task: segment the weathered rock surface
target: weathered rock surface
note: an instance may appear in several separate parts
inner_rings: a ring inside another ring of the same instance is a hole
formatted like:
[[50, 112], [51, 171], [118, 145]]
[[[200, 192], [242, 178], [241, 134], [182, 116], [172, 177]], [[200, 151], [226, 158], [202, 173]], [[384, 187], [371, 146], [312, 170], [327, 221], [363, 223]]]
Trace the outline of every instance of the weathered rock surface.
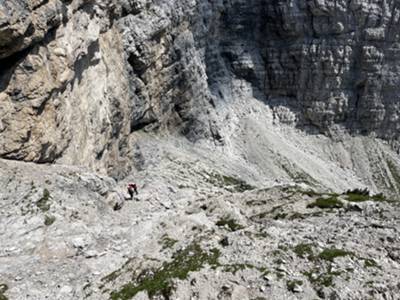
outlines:
[[52, 162], [60, 158], [65, 162], [87, 165], [111, 173], [116, 170], [120, 174], [125, 174], [129, 134], [146, 126], [157, 128], [177, 128], [193, 138], [206, 135], [204, 127], [209, 127], [210, 117], [202, 121], [201, 114], [207, 114], [208, 93], [204, 65], [198, 52], [202, 50], [196, 48], [190, 19], [196, 6], [188, 2], [151, 4], [144, 1], [115, 2], [109, 1], [51, 1], [41, 6], [31, 1], [24, 4], [18, 2], [1, 5], [4, 16], [1, 91], [1, 126], [0, 155], [5, 158], [38, 162]]
[[[398, 63], [398, 3], [394, 1], [269, 1], [263, 0], [241, 1], [120, 1], [68, 1], [55, 0], [51, 1], [6, 1], [1, 6], [1, 24], [0, 137], [0, 155], [5, 158], [38, 162], [53, 162], [57, 160], [67, 163], [83, 164], [116, 176], [128, 174], [135, 137], [131, 133], [140, 130], [179, 133], [194, 141], [204, 138], [223, 144], [229, 143], [233, 119], [242, 114], [243, 107], [232, 105], [240, 99], [251, 109], [257, 100], [272, 108], [272, 117], [277, 123], [296, 125], [308, 132], [321, 131], [339, 139], [345, 129], [352, 133], [371, 134], [387, 140], [397, 149], [398, 131]], [[266, 122], [271, 116], [265, 115]]]
[[[256, 188], [237, 177], [217, 173], [216, 166], [207, 165], [206, 161], [193, 161], [197, 156], [185, 155], [168, 153], [170, 159], [136, 174], [135, 179], [140, 182], [139, 195], [132, 201], [125, 201], [121, 210], [113, 211], [116, 193], [123, 193], [124, 182], [116, 183], [113, 179], [93, 174], [81, 168], [61, 166], [39, 166], [25, 163], [0, 161], [0, 234], [2, 241], [0, 256], [0, 294], [10, 299], [179, 299], [363, 299], [395, 299], [399, 293], [399, 202], [388, 199], [368, 197], [351, 203], [349, 196], [320, 193], [298, 185], [278, 185], [268, 188]], [[334, 205], [324, 209], [314, 205], [321, 198], [329, 199], [336, 198]], [[152, 159], [156, 162], [158, 158], [154, 153]]]
[[398, 134], [398, 89], [399, 47], [398, 17], [399, 9], [397, 1], [309, 1], [277, 1], [266, 5], [267, 30], [266, 49], [267, 74], [266, 85], [267, 94], [278, 100], [282, 98], [291, 106], [296, 107], [300, 112], [299, 117], [309, 123], [323, 129], [333, 129], [332, 125], [338, 124], [358, 133], [375, 133], [379, 136], [389, 139], [396, 139]]
[[[399, 230], [400, 160], [398, 156], [399, 126], [399, 24], [400, 8], [398, 0], [367, 1], [359, 0], [276, 0], [156, 0], [0, 0], [0, 239], [0, 299], [313, 299], [397, 299], [399, 294], [400, 245]], [[129, 202], [124, 189], [127, 182], [138, 182], [140, 194]], [[356, 193], [345, 193], [355, 188], [361, 189]], [[361, 194], [367, 187], [372, 195]]]

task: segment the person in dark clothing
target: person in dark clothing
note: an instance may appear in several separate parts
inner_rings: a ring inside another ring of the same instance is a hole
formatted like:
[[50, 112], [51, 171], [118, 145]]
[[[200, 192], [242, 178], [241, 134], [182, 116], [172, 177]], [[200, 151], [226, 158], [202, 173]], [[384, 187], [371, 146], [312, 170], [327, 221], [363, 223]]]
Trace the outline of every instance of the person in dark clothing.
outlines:
[[137, 195], [138, 195], [137, 185], [134, 183], [130, 183], [128, 186], [128, 192], [130, 196], [130, 199], [133, 199], [134, 193]]

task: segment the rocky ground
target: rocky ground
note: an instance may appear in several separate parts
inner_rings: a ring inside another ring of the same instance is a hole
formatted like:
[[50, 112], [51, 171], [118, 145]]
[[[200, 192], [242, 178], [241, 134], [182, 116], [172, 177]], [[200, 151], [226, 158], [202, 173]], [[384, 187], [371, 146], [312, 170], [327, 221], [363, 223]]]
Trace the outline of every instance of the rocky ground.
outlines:
[[[157, 139], [141, 146], [147, 155], [137, 159], [142, 162], [142, 170], [120, 182], [78, 167], [43, 165], [6, 161], [0, 161], [0, 234], [2, 242], [0, 257], [0, 269], [1, 299], [259, 299], [396, 299], [400, 291], [398, 280], [400, 275], [399, 204], [396, 199], [379, 195], [364, 195], [361, 190], [348, 194], [344, 188], [330, 189], [304, 182], [251, 181], [251, 171], [243, 171], [241, 177], [233, 172], [237, 166], [218, 166], [225, 163], [217, 153], [208, 152], [209, 158], [203, 158], [200, 148], [196, 150], [180, 145], [164, 143], [159, 149], [151, 148], [162, 143]], [[124, 201], [122, 209], [115, 211], [113, 206], [125, 195], [125, 186], [131, 180], [139, 183], [139, 195], [132, 200]]]
[[[399, 200], [400, 190], [399, 128], [400, 10], [397, 0], [374, 1], [226, 0], [205, 1], [199, 0], [7, 0], [0, 4], [0, 299], [254, 299], [399, 299]], [[140, 194], [134, 199], [125, 201], [128, 182], [137, 182]]]

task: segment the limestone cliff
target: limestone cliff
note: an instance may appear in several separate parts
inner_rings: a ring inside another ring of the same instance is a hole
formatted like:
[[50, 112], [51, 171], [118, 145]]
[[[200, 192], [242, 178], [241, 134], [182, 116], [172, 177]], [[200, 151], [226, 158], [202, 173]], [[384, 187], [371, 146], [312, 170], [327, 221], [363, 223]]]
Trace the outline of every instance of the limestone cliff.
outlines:
[[240, 1], [149, 1], [145, 0], [117, 1], [85, 1], [81, 0], [19, 1], [4, 1], [1, 6], [0, 49], [1, 66], [0, 93], [0, 156], [4, 158], [37, 162], [59, 162], [83, 165], [118, 176], [125, 176], [131, 168], [138, 131], [179, 134], [193, 141], [204, 139], [223, 145], [232, 138], [232, 115], [240, 114], [244, 107], [253, 107], [250, 100], [238, 107], [232, 105], [237, 99], [255, 99], [272, 109], [274, 123], [295, 126], [312, 133], [322, 132], [337, 139], [347, 133], [377, 136], [388, 141], [397, 149], [399, 118], [398, 84], [399, 52], [399, 3], [393, 0], [381, 1], [274, 1], [262, 0]]
[[143, 1], [55, 1], [6, 2], [1, 7], [2, 17], [1, 38], [1, 126], [0, 155], [5, 158], [38, 162], [52, 162], [63, 157], [65, 162], [92, 166], [101, 169], [108, 168], [111, 173], [116, 168], [120, 174], [129, 156], [127, 145], [129, 134], [147, 126], [153, 129], [177, 128], [194, 137], [204, 135], [203, 122], [208, 124], [209, 120], [196, 116], [206, 112], [208, 94], [204, 63], [201, 59], [200, 49], [196, 48], [191, 24], [196, 6], [189, 1], [183, 2], [147, 3]]
[[[0, 300], [22, 299], [136, 299], [246, 300], [277, 299], [364, 299], [397, 300], [400, 294], [400, 167], [399, 146], [400, 0], [5, 0], [0, 1]], [[127, 194], [126, 186], [134, 181], [140, 192], [132, 197]]]

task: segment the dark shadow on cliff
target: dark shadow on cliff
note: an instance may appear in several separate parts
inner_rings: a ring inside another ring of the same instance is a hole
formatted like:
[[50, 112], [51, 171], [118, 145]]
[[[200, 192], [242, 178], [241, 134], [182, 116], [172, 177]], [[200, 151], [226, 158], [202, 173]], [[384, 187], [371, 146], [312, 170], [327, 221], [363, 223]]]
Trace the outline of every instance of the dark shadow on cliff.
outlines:
[[1, 60], [0, 61], [0, 92], [1, 92], [5, 91], [8, 86], [13, 74], [16, 69], [25, 59], [31, 52], [33, 48], [29, 47], [25, 49]]

